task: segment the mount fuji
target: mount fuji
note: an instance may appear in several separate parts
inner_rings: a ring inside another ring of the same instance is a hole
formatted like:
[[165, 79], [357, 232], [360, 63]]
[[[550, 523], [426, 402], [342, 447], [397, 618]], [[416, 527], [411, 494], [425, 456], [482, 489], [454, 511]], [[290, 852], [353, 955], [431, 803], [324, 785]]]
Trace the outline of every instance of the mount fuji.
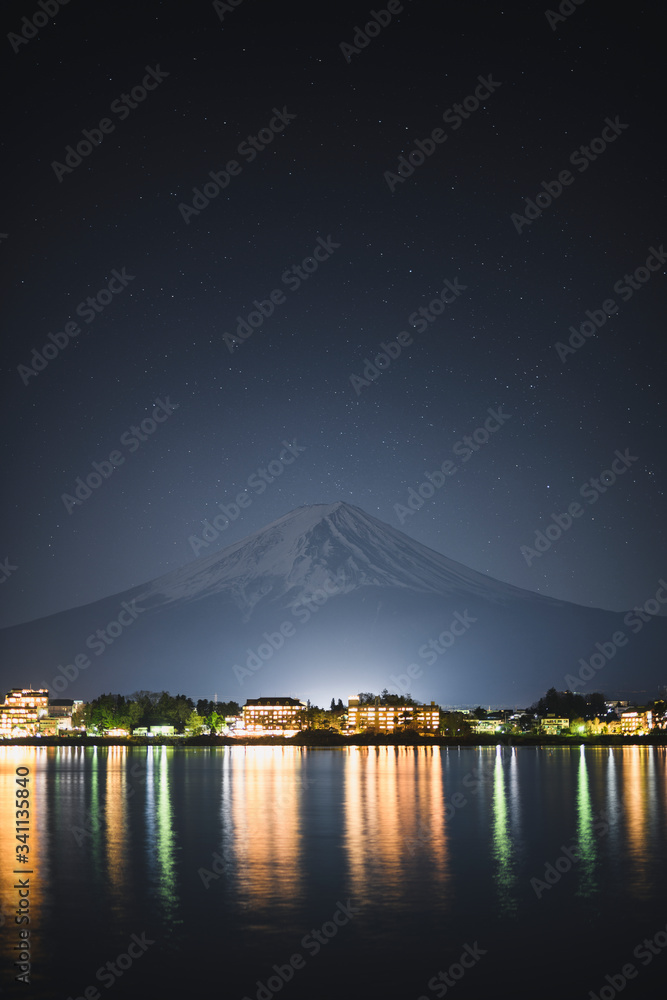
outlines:
[[[361, 691], [388, 689], [444, 705], [487, 704], [526, 706], [550, 687], [568, 688], [594, 654], [598, 655], [575, 688], [583, 692], [603, 690], [611, 697], [651, 698], [662, 681], [667, 621], [662, 617], [627, 615], [557, 601], [496, 580], [445, 557], [353, 506], [340, 502], [298, 508], [244, 539], [141, 586], [93, 603], [0, 631], [1, 675], [6, 688], [30, 685], [48, 687], [52, 695], [88, 699], [109, 690], [127, 694], [138, 689], [163, 690], [243, 702], [247, 697], [289, 695], [321, 703]], [[626, 643], [611, 640], [622, 630]]]

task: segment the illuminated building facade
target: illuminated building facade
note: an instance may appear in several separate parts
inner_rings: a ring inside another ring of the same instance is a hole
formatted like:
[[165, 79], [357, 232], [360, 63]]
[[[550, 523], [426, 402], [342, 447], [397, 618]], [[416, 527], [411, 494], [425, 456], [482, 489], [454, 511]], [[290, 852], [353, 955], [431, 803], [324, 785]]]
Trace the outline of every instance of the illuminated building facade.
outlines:
[[494, 734], [502, 727], [502, 720], [496, 719], [477, 719], [470, 722], [471, 727], [473, 734]]
[[433, 702], [428, 706], [400, 705], [360, 704], [358, 698], [350, 698], [348, 702], [348, 716], [347, 727], [349, 732], [359, 732], [370, 729], [380, 733], [391, 733], [399, 727], [411, 726], [419, 731], [437, 734], [439, 730], [440, 718], [440, 708]]
[[71, 719], [74, 711], [84, 703], [81, 701], [75, 701], [71, 699], [49, 699], [48, 707], [49, 711], [49, 717], [61, 719]]
[[40, 733], [43, 735], [56, 735], [60, 732], [73, 730], [72, 716], [74, 712], [82, 706], [83, 702], [70, 699], [49, 699], [48, 706], [48, 716], [40, 719]]
[[35, 690], [29, 689], [13, 689], [6, 695], [4, 704], [0, 706], [0, 737], [7, 738], [38, 735], [39, 731], [39, 720], [48, 715], [48, 690], [44, 689]]
[[145, 727], [135, 727], [132, 731], [132, 735], [151, 736], [176, 736], [176, 731], [175, 726], [170, 724], [152, 724]]
[[626, 711], [621, 714], [621, 733], [625, 735], [640, 735], [649, 732], [653, 727], [653, 713], [649, 710], [640, 710]]
[[558, 735], [564, 730], [569, 728], [570, 724], [570, 720], [567, 718], [551, 716], [540, 718], [540, 729], [547, 735]]
[[305, 716], [306, 706], [302, 701], [289, 698], [268, 698], [248, 699], [242, 710], [243, 716], [243, 728], [247, 734], [267, 735], [274, 734], [286, 735], [290, 732], [297, 732], [305, 728]]

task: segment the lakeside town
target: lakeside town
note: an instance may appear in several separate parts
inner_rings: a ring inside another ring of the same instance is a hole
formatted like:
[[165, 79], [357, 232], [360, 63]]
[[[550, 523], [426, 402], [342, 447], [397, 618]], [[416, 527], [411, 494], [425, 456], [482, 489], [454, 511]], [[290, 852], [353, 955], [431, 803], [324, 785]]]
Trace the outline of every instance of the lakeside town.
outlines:
[[533, 705], [524, 710], [509, 708], [499, 710], [440, 707], [433, 702], [422, 704], [403, 694], [362, 692], [348, 698], [347, 704], [333, 698], [328, 710], [292, 697], [264, 697], [248, 699], [242, 707], [237, 702], [200, 699], [196, 703], [185, 695], [143, 691], [127, 696], [106, 693], [88, 703], [73, 699], [51, 698], [48, 689], [16, 688], [7, 693], [0, 709], [0, 740], [17, 740], [42, 738], [161, 739], [221, 738], [244, 741], [268, 737], [295, 738], [309, 733], [322, 739], [347, 737], [444, 738], [467, 739], [477, 737], [565, 737], [582, 738], [604, 736], [645, 737], [667, 728], [667, 703], [660, 698], [643, 705], [607, 700], [601, 692], [584, 695], [552, 688]]

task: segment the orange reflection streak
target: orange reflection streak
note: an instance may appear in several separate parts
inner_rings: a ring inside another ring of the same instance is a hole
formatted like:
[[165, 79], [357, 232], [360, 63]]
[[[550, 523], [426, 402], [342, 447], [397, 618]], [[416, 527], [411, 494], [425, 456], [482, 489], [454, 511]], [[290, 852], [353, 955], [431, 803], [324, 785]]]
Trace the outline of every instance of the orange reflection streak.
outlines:
[[[302, 754], [297, 748], [249, 747], [230, 752], [230, 767], [225, 779], [231, 782], [231, 817], [234, 832], [233, 849], [239, 886], [249, 902], [265, 904], [271, 901], [288, 906], [302, 895], [304, 874], [301, 861], [302, 843], [302, 798], [308, 794], [302, 782], [303, 775]], [[232, 831], [226, 823], [225, 835]]]
[[648, 754], [653, 752], [651, 748], [636, 746], [625, 746], [622, 751], [623, 773], [623, 799], [628, 857], [631, 867], [631, 871], [627, 880], [630, 890], [640, 898], [649, 898], [651, 894], [652, 876], [652, 867], [649, 847], [647, 842], [649, 829], [647, 785], [647, 764]]
[[448, 878], [447, 867], [448, 851], [443, 793], [442, 759], [439, 748], [417, 747], [374, 747], [370, 748], [349, 748], [345, 774], [345, 842], [352, 884], [365, 885], [371, 893], [375, 881], [385, 898], [397, 901], [403, 896], [406, 886], [414, 877], [419, 863], [428, 863], [431, 886], [440, 890]]
[[127, 788], [127, 746], [109, 746], [106, 759], [105, 810], [106, 831], [105, 842], [107, 857], [107, 868], [114, 910], [117, 916], [126, 911], [125, 903], [127, 892], [127, 881], [126, 858], [128, 847]]
[[[45, 860], [40, 849], [42, 842], [41, 832], [46, 821], [46, 783], [41, 772], [47, 761], [41, 748], [16, 746], [0, 748], [0, 912], [3, 926], [0, 949], [5, 970], [13, 969], [12, 978], [18, 971], [13, 964], [16, 960], [16, 946], [19, 942], [19, 930], [30, 930], [31, 959], [34, 964], [39, 948], [39, 928], [43, 902], [43, 887], [46, 876], [44, 869]], [[17, 862], [17, 828], [16, 790], [22, 786], [16, 784], [17, 777], [27, 777], [29, 827], [21, 826], [18, 833], [28, 832], [28, 863]], [[28, 880], [29, 923], [16, 924], [16, 917], [19, 901], [18, 880]], [[16, 775], [16, 768], [29, 768], [29, 774]]]

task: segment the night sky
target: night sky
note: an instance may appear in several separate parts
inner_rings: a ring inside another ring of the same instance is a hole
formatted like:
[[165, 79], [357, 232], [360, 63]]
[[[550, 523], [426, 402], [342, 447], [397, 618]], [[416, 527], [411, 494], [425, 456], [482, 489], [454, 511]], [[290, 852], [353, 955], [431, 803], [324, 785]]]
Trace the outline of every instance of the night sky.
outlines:
[[[665, 576], [664, 316], [665, 288], [663, 45], [658, 4], [618, 8], [588, 0], [557, 21], [536, 4], [392, 2], [392, 19], [353, 51], [356, 28], [371, 21], [371, 4], [217, 3], [70, 3], [38, 29], [21, 20], [42, 11], [36, 1], [5, 5], [3, 160], [6, 178], [0, 223], [5, 334], [2, 362], [5, 415], [1, 625], [30, 620], [125, 590], [196, 559], [192, 538], [245, 488], [252, 500], [205, 551], [221, 549], [301, 505], [347, 501], [465, 565], [521, 587], [581, 604], [619, 610], [647, 601]], [[582, 513], [539, 557], [521, 551], [576, 501]], [[402, 513], [410, 494], [449, 459], [456, 469], [418, 510]], [[68, 500], [96, 463], [109, 475], [80, 503]], [[359, 381], [385, 342], [396, 355], [372, 380]], [[600, 326], [564, 351], [590, 311]], [[482, 430], [491, 410], [510, 416]], [[282, 465], [285, 441], [293, 447], [294, 462]], [[586, 490], [616, 460], [616, 473]]]

